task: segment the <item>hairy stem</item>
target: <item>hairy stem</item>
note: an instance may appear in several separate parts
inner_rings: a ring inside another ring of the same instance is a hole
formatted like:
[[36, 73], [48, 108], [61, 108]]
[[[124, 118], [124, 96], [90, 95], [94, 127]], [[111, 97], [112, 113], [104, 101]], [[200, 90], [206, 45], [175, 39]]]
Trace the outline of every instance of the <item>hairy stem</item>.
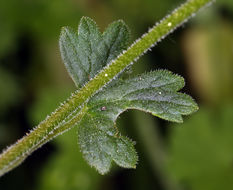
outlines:
[[175, 10], [169, 15], [151, 29], [139, 39], [134, 42], [131, 46], [108, 65], [98, 74], [79, 90], [74, 93], [70, 98], [28, 134], [4, 151], [0, 156], [0, 177], [17, 166], [34, 151], [47, 142], [58, 135], [70, 129], [81, 120], [87, 109], [86, 103], [89, 99], [93, 95], [113, 79], [129, 65], [135, 61], [149, 49], [184, 22], [193, 15], [201, 8], [213, 1], [210, 0], [188, 0], [188, 1]]

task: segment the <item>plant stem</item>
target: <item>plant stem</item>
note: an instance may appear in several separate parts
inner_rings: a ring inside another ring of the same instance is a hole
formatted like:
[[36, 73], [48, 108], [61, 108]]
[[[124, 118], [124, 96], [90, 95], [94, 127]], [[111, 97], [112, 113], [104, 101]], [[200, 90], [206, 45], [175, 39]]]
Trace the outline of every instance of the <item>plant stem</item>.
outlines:
[[81, 120], [87, 109], [86, 102], [98, 91], [115, 78], [114, 77], [125, 69], [129, 65], [137, 60], [142, 55], [157, 43], [161, 41], [166, 36], [192, 16], [201, 8], [213, 1], [210, 0], [188, 0], [188, 1], [175, 10], [158, 24], [157, 24], [133, 44], [113, 61], [108, 65], [97, 75], [84, 86], [73, 94], [70, 98], [28, 134], [4, 151], [0, 156], [0, 177], [20, 164], [24, 160], [34, 151], [47, 142], [58, 135], [70, 129]]

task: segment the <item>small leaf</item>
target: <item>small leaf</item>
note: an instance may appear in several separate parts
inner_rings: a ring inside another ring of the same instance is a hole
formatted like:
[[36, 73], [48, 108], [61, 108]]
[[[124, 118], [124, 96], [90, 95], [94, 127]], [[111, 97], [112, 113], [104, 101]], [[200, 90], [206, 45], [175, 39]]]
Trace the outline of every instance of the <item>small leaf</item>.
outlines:
[[99, 173], [104, 174], [108, 172], [111, 166], [112, 160], [122, 167], [129, 168], [135, 168], [138, 158], [132, 142], [131, 140], [125, 137], [119, 136], [113, 120], [107, 116], [103, 117], [97, 114], [89, 112], [82, 120], [79, 126], [78, 133], [80, 148], [83, 153], [84, 157], [90, 165], [96, 168]]
[[116, 58], [123, 50], [127, 48], [129, 41], [129, 30], [123, 21], [119, 20], [109, 25], [105, 32], [101, 34], [96, 24], [91, 18], [83, 17], [80, 22], [78, 30], [78, 33], [74, 31], [68, 27], [64, 27], [62, 30], [59, 43], [62, 57], [65, 65], [70, 75], [78, 88], [82, 86], [89, 80], [95, 76], [98, 72], [112, 60]]
[[184, 80], [182, 77], [175, 75], [168, 71], [160, 70], [144, 74], [134, 78], [122, 81], [119, 81], [110, 87], [108, 86], [91, 98], [87, 104], [88, 110], [85, 116], [79, 124], [79, 130], [78, 132], [80, 148], [83, 153], [85, 158], [90, 165], [95, 167], [101, 174], [108, 172], [111, 166], [111, 162], [113, 161], [121, 167], [130, 168], [135, 168], [137, 161], [137, 155], [134, 149], [132, 141], [127, 138], [120, 135], [115, 125], [117, 117], [123, 112], [128, 109], [136, 109], [151, 113], [161, 118], [171, 121], [182, 122], [182, 115], [190, 114], [198, 109], [197, 105], [190, 96], [177, 92], [179, 90], [184, 86]]

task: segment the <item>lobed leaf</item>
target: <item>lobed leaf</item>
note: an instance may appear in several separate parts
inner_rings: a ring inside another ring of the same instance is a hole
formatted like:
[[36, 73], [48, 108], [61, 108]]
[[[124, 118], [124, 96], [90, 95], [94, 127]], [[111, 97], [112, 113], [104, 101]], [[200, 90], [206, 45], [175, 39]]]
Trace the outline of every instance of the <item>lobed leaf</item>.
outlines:
[[129, 30], [123, 21], [119, 20], [109, 25], [105, 32], [102, 35], [95, 22], [91, 19], [87, 17], [83, 17], [80, 22], [77, 32], [72, 29], [68, 27], [64, 27], [62, 30], [59, 42], [60, 46], [60, 49], [63, 61], [71, 77], [78, 88], [82, 86], [89, 80], [95, 76], [98, 72], [112, 60], [116, 58], [123, 50], [127, 48], [129, 41]]
[[92, 166], [96, 168], [99, 173], [104, 174], [108, 172], [111, 166], [111, 162], [113, 161], [122, 167], [129, 168], [135, 168], [138, 158], [132, 142], [131, 140], [125, 137], [119, 135], [113, 120], [107, 116], [103, 117], [97, 114], [89, 112], [82, 120], [79, 125], [78, 132], [78, 136], [80, 148], [87, 162]]
[[115, 125], [117, 117], [123, 112], [128, 109], [136, 109], [151, 113], [161, 118], [171, 121], [178, 122], [182, 122], [182, 115], [190, 114], [198, 109], [197, 105], [190, 96], [176, 91], [180, 90], [184, 85], [184, 80], [182, 77], [175, 75], [168, 71], [163, 70], [153, 71], [131, 79], [119, 81], [110, 87], [108, 86], [92, 97], [87, 104], [88, 110], [85, 116], [79, 124], [78, 134], [80, 147], [83, 153], [85, 158], [90, 165], [95, 167], [101, 174], [103, 174], [109, 171], [112, 161], [122, 167], [131, 168], [135, 168], [137, 161], [137, 155], [134, 149], [132, 141], [127, 138], [120, 135]]
[[101, 107], [105, 107], [105, 112], [100, 112], [105, 114], [114, 108], [115, 109], [117, 108], [120, 113], [127, 109], [138, 109], [143, 111], [152, 113], [154, 115], [167, 120], [175, 122], [182, 122], [182, 115], [186, 115], [190, 114], [198, 109], [198, 107], [194, 100], [189, 96], [185, 94], [178, 92], [184, 85], [184, 80], [183, 78], [168, 71], [164, 70], [158, 70], [130, 79], [119, 82], [110, 88], [106, 88], [98, 93], [89, 101], [88, 105], [94, 112], [99, 112]]

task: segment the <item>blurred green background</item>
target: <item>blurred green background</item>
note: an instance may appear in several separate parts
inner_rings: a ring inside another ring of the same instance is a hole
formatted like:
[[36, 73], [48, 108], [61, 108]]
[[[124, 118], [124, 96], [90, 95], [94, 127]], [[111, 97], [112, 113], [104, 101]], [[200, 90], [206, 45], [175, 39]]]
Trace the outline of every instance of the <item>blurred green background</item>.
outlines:
[[[159, 68], [168, 69], [185, 77], [186, 81], [186, 86], [182, 91], [192, 95], [200, 105], [200, 111], [184, 119], [184, 124], [175, 124], [158, 119], [138, 111], [130, 111], [121, 115], [118, 124], [122, 132], [137, 142], [136, 146], [139, 156], [139, 162], [136, 170], [123, 169], [114, 166], [111, 172], [105, 176], [100, 175], [86, 164], [81, 155], [77, 143], [77, 136], [75, 128], [44, 146], [31, 155], [23, 164], [0, 179], [0, 190], [7, 190], [23, 189], [28, 190], [101, 190], [147, 189], [170, 190], [206, 190], [233, 189], [233, 43], [233, 0], [219, 0], [211, 7], [201, 12], [194, 18], [170, 35], [142, 58], [132, 69], [129, 76]], [[75, 90], [74, 84], [69, 77], [61, 60], [58, 45], [59, 34], [61, 27], [67, 25], [77, 28], [81, 16], [85, 15], [95, 19], [102, 30], [111, 22], [117, 19], [122, 19], [131, 27], [132, 41], [140, 36], [157, 21], [167, 14], [180, 4], [183, 0], [48, 0], [0, 0], [0, 150], [13, 143], [41, 121]]]

